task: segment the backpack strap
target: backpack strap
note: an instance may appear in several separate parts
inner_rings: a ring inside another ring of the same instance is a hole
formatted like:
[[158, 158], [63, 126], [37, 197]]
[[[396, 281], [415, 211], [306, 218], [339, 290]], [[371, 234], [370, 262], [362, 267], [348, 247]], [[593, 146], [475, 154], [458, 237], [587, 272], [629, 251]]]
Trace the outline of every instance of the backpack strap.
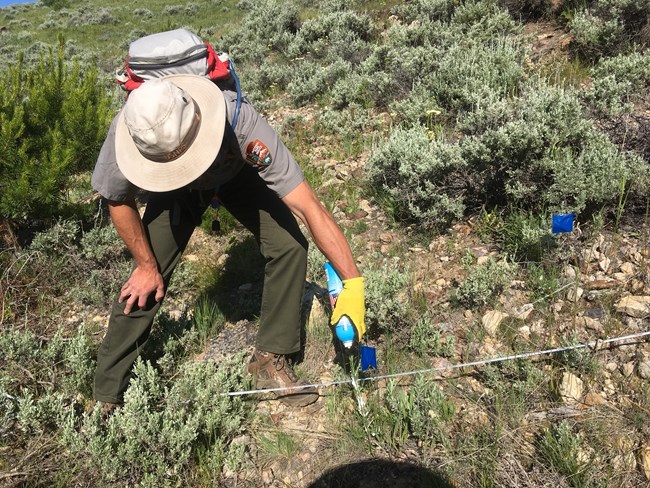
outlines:
[[231, 78], [234, 82], [237, 95], [236, 103], [236, 107], [231, 126], [234, 130], [237, 124], [239, 114], [241, 105], [241, 90], [240, 81], [234, 69], [234, 64], [227, 54], [221, 53], [216, 53], [211, 45], [206, 42], [206, 45], [208, 49], [208, 56], [207, 60], [208, 66], [208, 76], [213, 80], [219, 81], [220, 80]]

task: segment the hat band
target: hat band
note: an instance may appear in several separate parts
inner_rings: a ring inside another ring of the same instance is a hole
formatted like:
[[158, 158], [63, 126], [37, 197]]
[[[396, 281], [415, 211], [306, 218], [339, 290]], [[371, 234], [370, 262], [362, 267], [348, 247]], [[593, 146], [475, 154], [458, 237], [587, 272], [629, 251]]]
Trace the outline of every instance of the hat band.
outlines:
[[201, 114], [200, 109], [194, 100], [192, 100], [195, 111], [193, 118], [192, 124], [185, 136], [178, 146], [169, 152], [152, 154], [154, 153], [148, 153], [139, 149], [140, 153], [148, 159], [155, 162], [170, 162], [175, 160], [182, 156], [190, 147], [198, 134], [201, 123]]

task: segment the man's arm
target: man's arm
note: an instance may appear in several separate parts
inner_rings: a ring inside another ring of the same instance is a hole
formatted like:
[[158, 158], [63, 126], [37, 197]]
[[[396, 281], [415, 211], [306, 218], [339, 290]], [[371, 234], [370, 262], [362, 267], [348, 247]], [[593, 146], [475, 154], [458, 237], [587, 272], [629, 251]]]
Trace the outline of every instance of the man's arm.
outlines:
[[307, 182], [304, 181], [282, 199], [292, 212], [305, 224], [312, 236], [317, 246], [325, 256], [332, 264], [343, 280], [359, 277], [360, 275], [356, 265], [349, 245], [343, 233], [331, 215], [317, 197]]
[[150, 295], [155, 292], [155, 301], [160, 301], [164, 296], [164, 283], [145, 233], [143, 225], [134, 200], [134, 198], [123, 202], [110, 201], [108, 205], [111, 218], [114, 226], [135, 260], [136, 266], [128, 280], [122, 286], [118, 302], [121, 303], [128, 297], [123, 313], [128, 314], [136, 304], [140, 308], [144, 307]]
[[364, 282], [355, 263], [350, 247], [343, 233], [330, 214], [316, 196], [307, 182], [303, 181], [283, 198], [284, 202], [295, 215], [302, 220], [309, 230], [317, 246], [334, 267], [343, 280], [343, 289], [338, 296], [330, 321], [335, 325], [344, 314], [351, 319], [357, 330], [358, 340], [362, 339], [366, 330], [365, 321], [365, 303]]

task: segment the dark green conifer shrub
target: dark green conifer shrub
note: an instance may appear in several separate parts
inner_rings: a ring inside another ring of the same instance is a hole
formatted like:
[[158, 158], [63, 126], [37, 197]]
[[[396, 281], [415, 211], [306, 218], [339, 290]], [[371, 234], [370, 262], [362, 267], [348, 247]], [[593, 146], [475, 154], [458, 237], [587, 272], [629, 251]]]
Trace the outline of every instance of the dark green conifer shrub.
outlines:
[[0, 218], [22, 224], [59, 215], [65, 203], [70, 177], [76, 173], [92, 168], [110, 120], [109, 97], [99, 81], [96, 69], [92, 66], [75, 63], [71, 66], [65, 62], [63, 41], [57, 51], [43, 57], [35, 68], [25, 68], [21, 58], [0, 77]]

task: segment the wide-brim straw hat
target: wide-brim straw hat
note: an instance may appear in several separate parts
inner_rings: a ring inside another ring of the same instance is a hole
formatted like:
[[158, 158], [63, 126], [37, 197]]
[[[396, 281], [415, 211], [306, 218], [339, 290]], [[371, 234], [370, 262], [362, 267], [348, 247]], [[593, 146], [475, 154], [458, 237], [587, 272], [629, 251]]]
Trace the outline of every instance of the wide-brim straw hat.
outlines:
[[158, 192], [172, 191], [187, 185], [202, 175], [214, 162], [219, 152], [223, 139], [226, 123], [226, 103], [221, 90], [208, 78], [192, 75], [171, 75], [164, 78], [149, 80], [132, 92], [119, 116], [116, 128], [115, 148], [118, 167], [125, 177], [136, 186], [147, 191]]

